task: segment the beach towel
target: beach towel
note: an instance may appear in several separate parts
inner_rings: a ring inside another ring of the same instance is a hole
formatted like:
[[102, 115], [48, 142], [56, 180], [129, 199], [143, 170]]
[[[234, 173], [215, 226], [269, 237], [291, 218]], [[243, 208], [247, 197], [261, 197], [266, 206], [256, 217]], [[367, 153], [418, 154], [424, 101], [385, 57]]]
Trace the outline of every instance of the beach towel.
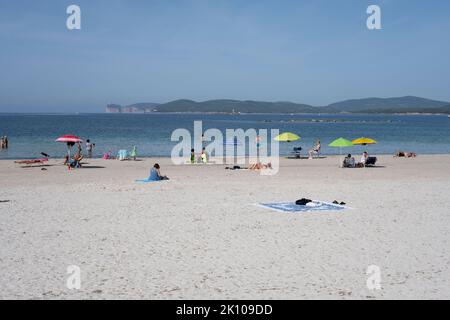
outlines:
[[142, 183], [146, 184], [147, 183], [151, 183], [165, 181], [170, 181], [170, 179], [153, 180], [150, 180], [148, 177], [147, 179], [143, 179], [135, 180], [136, 183]]
[[340, 205], [319, 201], [314, 200], [306, 205], [296, 205], [295, 202], [266, 203], [259, 204], [259, 206], [280, 212], [290, 213], [303, 212], [329, 211], [339, 211], [347, 208], [346, 206]]
[[149, 176], [147, 179], [137, 180], [134, 181], [141, 183], [148, 183], [162, 181], [166, 181], [170, 179], [164, 178], [162, 180], [158, 175], [157, 170], [154, 168], [152, 168]]
[[158, 182], [162, 180], [151, 180], [147, 178], [148, 179], [135, 180], [135, 182], [140, 183], [149, 183]]

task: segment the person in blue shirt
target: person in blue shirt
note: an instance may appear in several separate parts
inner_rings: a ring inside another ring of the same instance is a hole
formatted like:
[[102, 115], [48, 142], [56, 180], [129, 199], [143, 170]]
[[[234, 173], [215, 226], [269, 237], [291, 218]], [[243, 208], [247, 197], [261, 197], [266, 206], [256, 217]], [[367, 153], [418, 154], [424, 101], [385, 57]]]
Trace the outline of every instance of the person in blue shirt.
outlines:
[[156, 163], [151, 170], [150, 175], [148, 179], [150, 181], [157, 181], [164, 180], [168, 180], [170, 179], [166, 176], [161, 175], [160, 170], [160, 165], [157, 163]]

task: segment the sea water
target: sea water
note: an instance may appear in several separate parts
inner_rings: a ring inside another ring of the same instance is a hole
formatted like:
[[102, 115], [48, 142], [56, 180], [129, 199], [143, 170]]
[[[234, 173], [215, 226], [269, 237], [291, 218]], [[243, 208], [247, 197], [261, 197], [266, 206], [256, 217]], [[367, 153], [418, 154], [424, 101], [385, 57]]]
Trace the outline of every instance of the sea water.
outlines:
[[[300, 136], [301, 140], [288, 143], [280, 143], [280, 154], [287, 155], [295, 147], [300, 146], [306, 151], [312, 147], [318, 138], [322, 143], [322, 153], [326, 155], [344, 153], [358, 154], [366, 150], [371, 154], [392, 154], [397, 150], [411, 151], [421, 154], [441, 154], [450, 153], [450, 117], [442, 115], [392, 115], [378, 114], [374, 115], [348, 114], [310, 114], [304, 115], [258, 114], [227, 115], [223, 114], [68, 114], [64, 115], [36, 114], [0, 114], [0, 136], [7, 135], [9, 142], [9, 150], [0, 150], [0, 159], [37, 158], [42, 151], [54, 157], [63, 157], [67, 151], [65, 144], [54, 142], [58, 137], [65, 134], [72, 134], [95, 143], [94, 156], [99, 157], [110, 150], [115, 155], [119, 149], [131, 150], [133, 146], [137, 146], [138, 156], [169, 156], [173, 147], [177, 142], [171, 142], [171, 134], [175, 129], [184, 128], [193, 132], [194, 121], [202, 121], [204, 130], [214, 128], [221, 129], [225, 137], [225, 129], [278, 129], [282, 132], [293, 132]], [[352, 140], [363, 136], [378, 140], [376, 145], [354, 147], [339, 149], [328, 147], [329, 143], [340, 137]]]

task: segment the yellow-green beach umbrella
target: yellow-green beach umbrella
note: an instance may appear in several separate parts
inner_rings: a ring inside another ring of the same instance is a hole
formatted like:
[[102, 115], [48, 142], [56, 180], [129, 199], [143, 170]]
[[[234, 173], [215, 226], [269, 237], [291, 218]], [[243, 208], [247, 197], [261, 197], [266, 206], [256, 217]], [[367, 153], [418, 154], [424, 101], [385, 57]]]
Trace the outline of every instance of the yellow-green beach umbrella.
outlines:
[[356, 139], [351, 142], [355, 145], [362, 145], [375, 144], [378, 142], [370, 138], [362, 137], [363, 138]]
[[296, 141], [302, 138], [299, 137], [299, 136], [293, 133], [289, 132], [284, 132], [286, 133], [283, 133], [274, 138], [274, 140], [282, 142], [287, 142]]
[[341, 152], [343, 147], [349, 147], [353, 146], [353, 144], [352, 142], [341, 137], [335, 140], [328, 145], [331, 147], [338, 147], [340, 151], [340, 155], [341, 154], [343, 153]]
[[353, 146], [353, 143], [350, 141], [343, 138], [338, 138], [329, 144], [330, 147], [341, 147], [339, 148], [345, 147], [349, 147]]

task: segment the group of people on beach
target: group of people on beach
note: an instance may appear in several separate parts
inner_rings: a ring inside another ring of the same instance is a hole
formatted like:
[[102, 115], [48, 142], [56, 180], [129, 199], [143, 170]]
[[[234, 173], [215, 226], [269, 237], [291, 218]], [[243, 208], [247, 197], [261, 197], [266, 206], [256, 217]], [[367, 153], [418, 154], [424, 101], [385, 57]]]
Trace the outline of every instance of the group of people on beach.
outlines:
[[195, 150], [196, 149], [191, 149], [190, 160], [190, 164], [199, 163], [207, 164], [209, 159], [209, 157], [207, 153], [206, 152], [206, 148], [204, 147], [203, 146], [202, 151], [198, 157], [196, 157]]
[[2, 136], [0, 142], [0, 148], [3, 149], [8, 149], [8, 137], [6, 136]]
[[[77, 145], [77, 151], [74, 156], [70, 159], [69, 155], [66, 155], [64, 159], [64, 165], [66, 165], [70, 168], [80, 168], [81, 166], [81, 161], [83, 160], [84, 156], [83, 154], [81, 142], [79, 142], [75, 145]], [[92, 155], [93, 149], [95, 145], [93, 142], [92, 144], [88, 138], [86, 141], [86, 147], [87, 157], [91, 159]], [[76, 143], [70, 143], [69, 141], [68, 146], [69, 148], [73, 147]]]
[[377, 162], [377, 158], [375, 157], [369, 157], [368, 151], [364, 151], [360, 160], [360, 162], [356, 162], [355, 158], [350, 154], [347, 155], [344, 159], [342, 165], [342, 167], [347, 168], [359, 168], [368, 166], [372, 165], [373, 166]]

